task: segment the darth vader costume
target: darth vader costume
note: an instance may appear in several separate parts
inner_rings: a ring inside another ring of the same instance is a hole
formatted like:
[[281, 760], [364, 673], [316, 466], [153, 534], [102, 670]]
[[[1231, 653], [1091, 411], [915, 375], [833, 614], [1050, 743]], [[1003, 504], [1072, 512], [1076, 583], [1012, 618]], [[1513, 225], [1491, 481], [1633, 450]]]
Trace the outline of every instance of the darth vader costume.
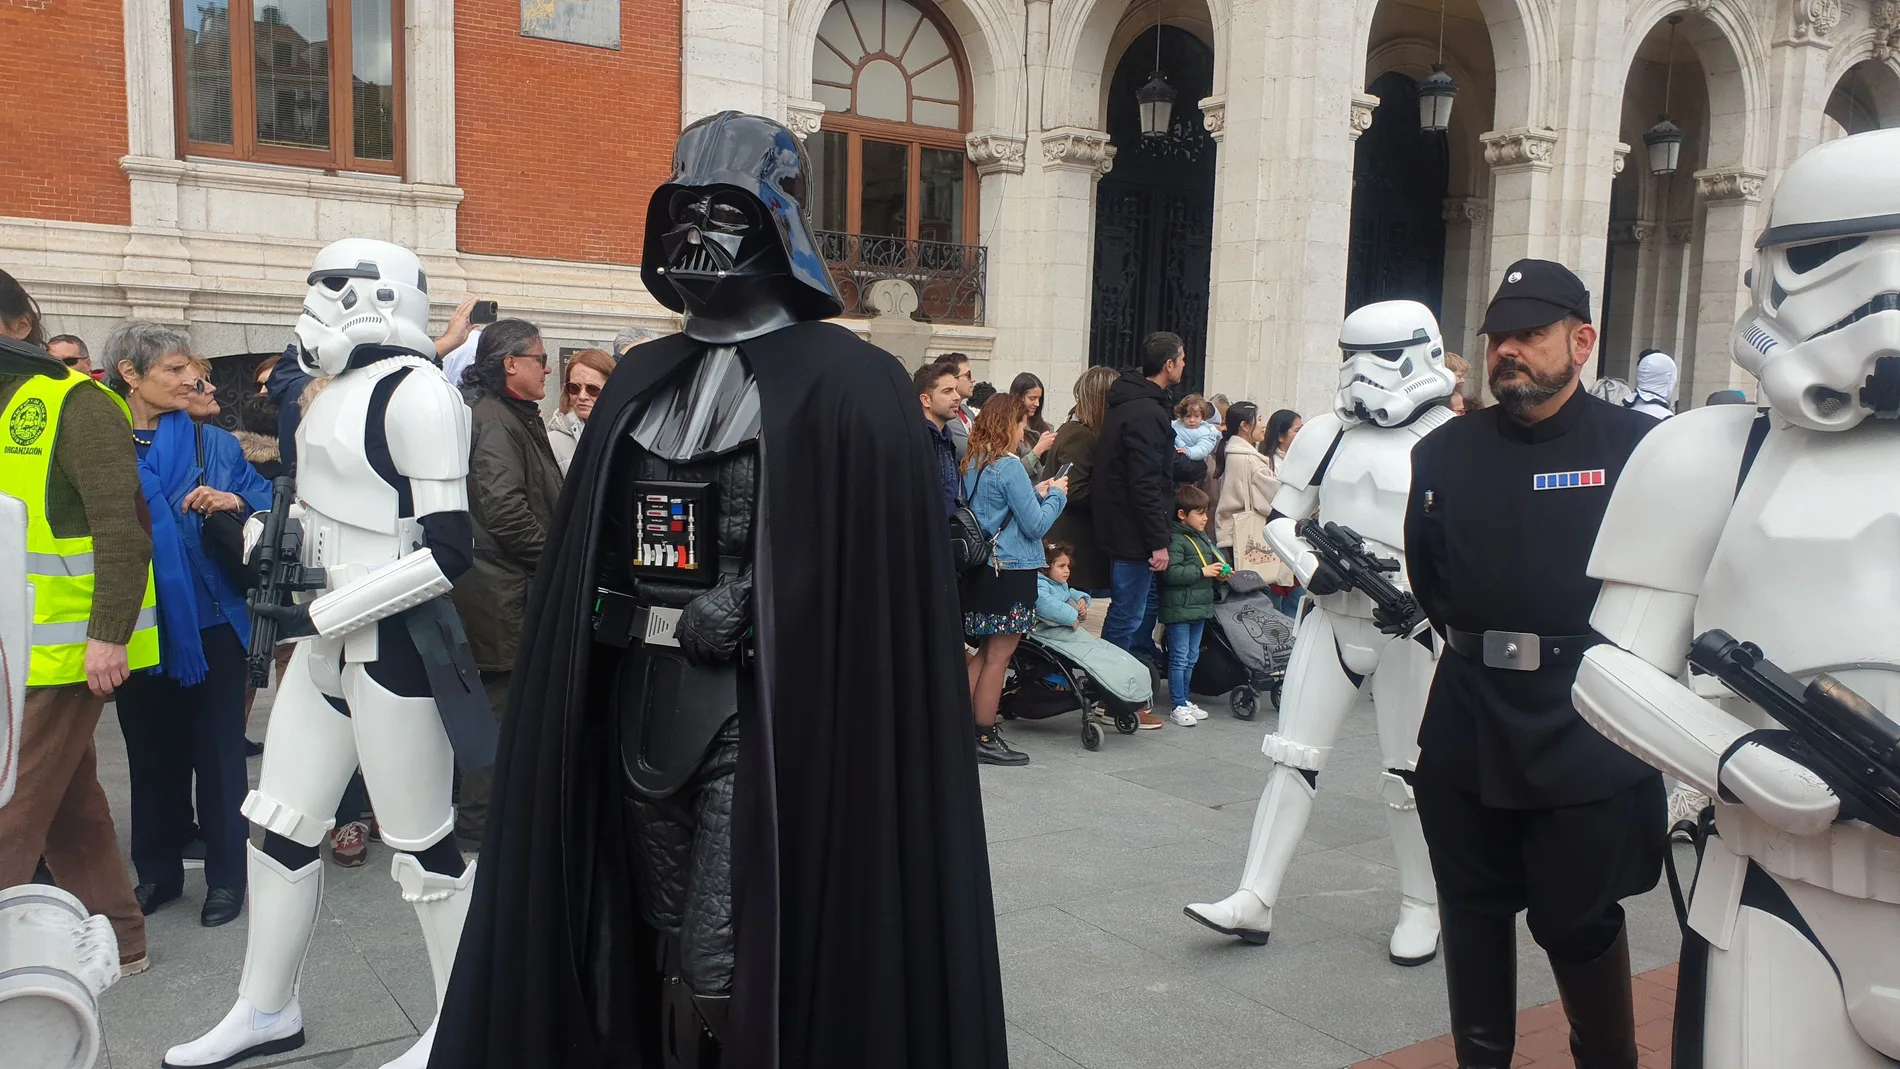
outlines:
[[914, 392], [898, 360], [824, 320], [842, 308], [804, 217], [806, 163], [797, 140], [777, 122], [727, 111], [687, 127], [648, 213], [643, 278], [656, 298], [685, 315], [684, 331], [630, 350], [604, 389], [579, 445], [533, 592], [495, 772], [491, 816], [473, 903], [438, 1029], [433, 1069], [539, 1066], [972, 1069], [1007, 1065], [992, 902], [953, 578], [934, 459], [919, 430]]

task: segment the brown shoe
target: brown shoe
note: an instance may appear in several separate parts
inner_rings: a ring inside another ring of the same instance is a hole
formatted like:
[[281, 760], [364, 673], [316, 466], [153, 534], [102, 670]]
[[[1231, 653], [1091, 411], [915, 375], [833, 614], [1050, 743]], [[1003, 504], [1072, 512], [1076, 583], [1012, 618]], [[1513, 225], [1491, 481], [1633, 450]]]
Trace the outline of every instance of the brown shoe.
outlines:
[[353, 821], [333, 829], [330, 833], [333, 862], [341, 867], [360, 867], [367, 861], [367, 846], [368, 824], [362, 821]]
[[1148, 709], [1144, 708], [1138, 711], [1137, 718], [1140, 729], [1159, 729], [1165, 726], [1166, 721], [1156, 716]]
[[141, 953], [133, 957], [122, 959], [120, 975], [121, 979], [141, 973], [147, 970], [150, 965], [149, 954]]

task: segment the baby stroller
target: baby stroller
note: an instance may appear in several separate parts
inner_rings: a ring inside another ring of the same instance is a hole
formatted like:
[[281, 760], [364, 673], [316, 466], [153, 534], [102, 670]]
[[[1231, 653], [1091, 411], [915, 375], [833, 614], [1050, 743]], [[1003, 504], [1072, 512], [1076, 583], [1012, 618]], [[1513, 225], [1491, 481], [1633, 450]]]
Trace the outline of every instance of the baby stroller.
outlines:
[[1228, 693], [1233, 716], [1250, 721], [1256, 714], [1258, 693], [1266, 692], [1277, 710], [1292, 647], [1294, 622], [1276, 610], [1269, 587], [1256, 572], [1240, 571], [1232, 574], [1216, 607], [1216, 617], [1205, 630], [1201, 650], [1190, 684], [1195, 693], [1206, 694]]
[[[1139, 728], [1137, 712], [1152, 701], [1153, 680], [1144, 666], [1116, 650], [1104, 651], [1084, 633], [1058, 627], [1042, 627], [1022, 638], [1010, 662], [1010, 675], [999, 705], [999, 715], [1012, 720], [1041, 720], [1077, 711], [1083, 712], [1081, 736], [1085, 750], [1098, 751], [1105, 736], [1104, 724], [1111, 724], [1122, 734], [1134, 734]], [[1094, 711], [1098, 704], [1104, 713]]]

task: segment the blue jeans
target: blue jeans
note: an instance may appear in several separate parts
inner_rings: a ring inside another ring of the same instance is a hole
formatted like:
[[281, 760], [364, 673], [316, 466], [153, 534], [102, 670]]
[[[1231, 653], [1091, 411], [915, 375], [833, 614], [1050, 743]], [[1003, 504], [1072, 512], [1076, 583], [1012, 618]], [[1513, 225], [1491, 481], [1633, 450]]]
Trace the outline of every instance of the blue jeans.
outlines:
[[1103, 639], [1139, 658], [1158, 663], [1159, 651], [1154, 645], [1153, 634], [1158, 615], [1158, 581], [1147, 560], [1113, 559], [1111, 563], [1111, 603], [1103, 625]]
[[1173, 706], [1179, 708], [1188, 705], [1190, 700], [1190, 680], [1197, 661], [1206, 621], [1197, 621], [1165, 624], [1168, 648], [1168, 685]]
[[1272, 599], [1277, 610], [1283, 615], [1289, 618], [1297, 620], [1297, 612], [1299, 603], [1304, 594], [1303, 588], [1296, 586], [1284, 595], [1273, 594]]

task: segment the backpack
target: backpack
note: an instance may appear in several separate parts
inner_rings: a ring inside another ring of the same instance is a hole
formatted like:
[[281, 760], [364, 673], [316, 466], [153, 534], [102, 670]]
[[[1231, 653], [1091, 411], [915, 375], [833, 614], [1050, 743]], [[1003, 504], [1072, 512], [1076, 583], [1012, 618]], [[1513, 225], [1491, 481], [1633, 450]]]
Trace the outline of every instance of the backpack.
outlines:
[[953, 561], [957, 574], [962, 575], [994, 560], [997, 542], [1013, 517], [1008, 515], [994, 536], [988, 534], [977, 519], [969, 500], [981, 483], [985, 471], [980, 473], [970, 495], [959, 495], [956, 505], [949, 518], [950, 539]]

